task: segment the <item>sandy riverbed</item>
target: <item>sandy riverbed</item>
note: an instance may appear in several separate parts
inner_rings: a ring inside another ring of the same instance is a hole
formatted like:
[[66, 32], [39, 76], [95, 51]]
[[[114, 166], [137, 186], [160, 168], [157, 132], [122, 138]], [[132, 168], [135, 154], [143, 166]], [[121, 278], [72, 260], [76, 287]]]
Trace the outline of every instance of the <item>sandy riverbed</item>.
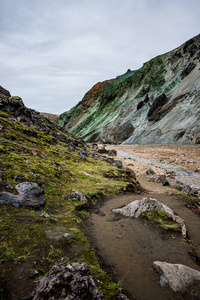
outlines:
[[[181, 166], [192, 172], [196, 172], [200, 173], [200, 145], [106, 145], [113, 149], [125, 151], [131, 155], [135, 155], [139, 157], [149, 159], [168, 164], [180, 165]], [[148, 164], [135, 161], [119, 156], [116, 158], [122, 160], [124, 166], [127, 166], [132, 169], [136, 174], [138, 176], [146, 175], [146, 172], [150, 167]], [[154, 167], [156, 166], [151, 166], [151, 168], [156, 173], [165, 173], [163, 169], [161, 172], [160, 168]]]

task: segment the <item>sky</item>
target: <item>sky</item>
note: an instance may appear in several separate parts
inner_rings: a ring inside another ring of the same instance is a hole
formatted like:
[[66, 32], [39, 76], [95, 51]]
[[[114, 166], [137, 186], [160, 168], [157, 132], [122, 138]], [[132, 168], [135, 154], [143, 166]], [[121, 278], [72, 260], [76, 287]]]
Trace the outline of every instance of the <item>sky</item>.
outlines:
[[25, 105], [38, 111], [59, 114], [67, 111], [79, 102], [87, 91], [97, 82], [112, 78], [124, 73], [129, 69], [135, 70], [141, 67], [143, 63], [156, 56], [167, 52], [179, 46], [200, 32], [200, 0], [194, 0], [72, 0], [0, 0], [0, 85], [10, 91], [11, 95], [21, 97]]

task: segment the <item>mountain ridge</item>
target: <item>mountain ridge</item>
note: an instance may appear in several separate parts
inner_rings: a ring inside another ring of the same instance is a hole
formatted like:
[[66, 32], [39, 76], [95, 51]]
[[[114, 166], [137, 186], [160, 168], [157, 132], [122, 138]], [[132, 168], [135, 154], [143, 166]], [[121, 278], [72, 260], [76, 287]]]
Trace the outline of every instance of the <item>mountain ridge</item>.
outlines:
[[129, 144], [193, 144], [198, 143], [200, 134], [200, 121], [198, 117], [200, 88], [199, 86], [200, 76], [200, 34], [180, 46], [164, 54], [159, 55], [145, 63], [140, 69], [133, 71], [129, 70], [124, 74], [113, 79], [99, 94], [97, 99], [90, 98], [90, 107], [84, 109], [82, 99], [75, 107], [70, 110], [70, 113], [65, 113], [65, 118], [59, 117], [55, 122], [60, 125], [65, 129], [88, 142], [94, 142], [120, 144], [120, 143]]

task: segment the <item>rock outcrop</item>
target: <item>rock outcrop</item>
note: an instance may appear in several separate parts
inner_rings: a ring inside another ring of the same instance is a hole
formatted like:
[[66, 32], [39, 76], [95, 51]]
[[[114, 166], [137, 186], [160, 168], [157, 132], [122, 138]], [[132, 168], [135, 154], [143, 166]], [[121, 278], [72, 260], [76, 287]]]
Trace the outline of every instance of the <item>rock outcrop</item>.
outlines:
[[42, 300], [44, 299], [49, 300], [60, 299], [83, 300], [91, 300], [95, 299], [98, 300], [103, 299], [103, 294], [97, 290], [96, 285], [94, 281], [94, 277], [91, 272], [90, 268], [82, 263], [69, 263], [65, 261], [52, 267], [48, 274], [40, 280], [38, 285], [34, 291], [30, 295], [26, 297], [26, 300]]
[[[145, 63], [139, 70], [133, 71], [128, 70], [125, 74], [116, 78], [105, 85], [94, 97], [89, 91], [80, 103], [69, 112], [62, 114], [55, 122], [77, 136], [84, 139], [85, 141], [94, 142], [120, 144], [198, 144], [200, 140], [200, 123], [199, 114], [200, 110], [199, 106], [200, 92], [200, 35], [191, 39], [181, 46], [165, 54], [156, 57]], [[96, 89], [95, 85], [91, 90]]]

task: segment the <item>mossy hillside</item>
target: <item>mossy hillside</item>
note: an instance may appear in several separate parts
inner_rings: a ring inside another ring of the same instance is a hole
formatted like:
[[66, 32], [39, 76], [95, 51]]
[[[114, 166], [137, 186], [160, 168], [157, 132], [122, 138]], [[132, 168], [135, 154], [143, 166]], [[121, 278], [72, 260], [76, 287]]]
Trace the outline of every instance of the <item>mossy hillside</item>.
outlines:
[[[11, 119], [6, 113], [0, 112], [1, 133], [0, 138], [0, 168], [2, 172], [0, 186], [0, 193], [4, 190], [14, 192], [2, 184], [3, 179], [13, 186], [26, 180], [35, 182], [44, 189], [47, 202], [41, 212], [47, 212], [50, 217], [46, 218], [39, 215], [36, 210], [25, 208], [18, 209], [11, 206], [0, 206], [0, 224], [1, 238], [0, 245], [1, 277], [9, 281], [9, 275], [20, 265], [31, 272], [29, 263], [36, 261], [35, 268], [38, 272], [38, 276], [42, 276], [41, 269], [45, 272], [49, 270], [50, 266], [62, 259], [67, 259], [75, 261], [83, 261], [91, 266], [97, 276], [99, 288], [107, 295], [105, 299], [111, 299], [113, 295], [120, 291], [120, 286], [114, 284], [110, 286], [111, 279], [100, 267], [94, 251], [91, 247], [86, 237], [83, 229], [84, 225], [83, 220], [89, 214], [84, 210], [102, 197], [117, 194], [131, 182], [125, 171], [120, 171], [101, 160], [93, 159], [92, 155], [85, 160], [81, 158], [78, 149], [74, 152], [69, 152], [66, 142], [57, 141], [41, 130], [31, 128]], [[82, 192], [87, 198], [87, 202], [84, 206], [82, 202], [68, 200], [71, 189], [76, 189]], [[66, 232], [73, 235], [75, 239], [68, 241], [63, 238], [57, 240], [50, 237], [60, 234]], [[22, 290], [26, 282], [26, 278], [22, 278], [20, 282]], [[113, 178], [108, 178], [104, 175], [108, 172], [113, 172]], [[92, 176], [88, 176], [80, 171], [84, 171]], [[67, 137], [71, 140], [75, 139], [71, 136]], [[35, 277], [31, 283], [34, 284]]]

